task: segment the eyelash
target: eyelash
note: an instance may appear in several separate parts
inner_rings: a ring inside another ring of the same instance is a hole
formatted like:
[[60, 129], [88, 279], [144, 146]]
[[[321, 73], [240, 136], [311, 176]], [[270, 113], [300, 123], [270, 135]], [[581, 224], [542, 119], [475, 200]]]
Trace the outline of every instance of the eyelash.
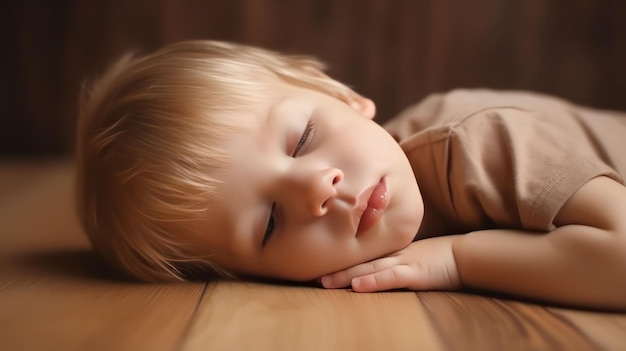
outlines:
[[275, 201], [272, 205], [268, 222], [265, 233], [263, 238], [262, 245], [264, 247], [271, 236], [273, 232], [275, 226], [274, 213], [276, 202]]
[[[302, 135], [295, 148], [293, 153], [290, 157], [296, 157], [298, 153], [304, 145], [310, 138], [310, 137], [314, 131], [315, 125], [314, 121], [311, 119], [309, 119]], [[262, 246], [264, 247], [269, 239], [272, 235], [275, 225], [274, 213], [276, 205], [276, 202], [273, 201], [265, 233], [263, 237]]]
[[309, 119], [306, 126], [304, 131], [292, 155], [292, 157], [296, 157], [298, 153], [302, 147], [307, 141], [314, 130], [315, 126], [315, 122], [311, 119]]

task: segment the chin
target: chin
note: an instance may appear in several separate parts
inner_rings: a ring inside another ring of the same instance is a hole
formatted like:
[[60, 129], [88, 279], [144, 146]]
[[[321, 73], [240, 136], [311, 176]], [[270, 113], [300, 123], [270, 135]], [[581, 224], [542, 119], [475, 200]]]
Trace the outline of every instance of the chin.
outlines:
[[417, 231], [412, 231], [406, 230], [408, 231], [404, 231], [396, 237], [395, 244], [395, 251], [401, 250], [405, 248], [410, 245], [413, 241], [416, 235]]
[[418, 214], [411, 216], [407, 216], [403, 218], [397, 218], [394, 222], [393, 229], [392, 229], [395, 233], [393, 236], [394, 240], [400, 245], [405, 245], [399, 249], [401, 249], [409, 245], [415, 238], [420, 227], [422, 223], [422, 215]]
[[413, 209], [412, 214], [413, 215], [407, 216], [406, 221], [399, 228], [399, 230], [402, 230], [404, 234], [405, 245], [407, 246], [416, 239], [418, 233], [420, 228], [421, 228], [424, 217], [424, 207], [423, 203], [421, 199], [421, 195], [418, 191], [418, 200]]
[[408, 220], [402, 225], [401, 225], [396, 229], [398, 234], [395, 237], [399, 247], [398, 250], [405, 248], [409, 245], [414, 241], [419, 229], [421, 225], [421, 216], [416, 216]]

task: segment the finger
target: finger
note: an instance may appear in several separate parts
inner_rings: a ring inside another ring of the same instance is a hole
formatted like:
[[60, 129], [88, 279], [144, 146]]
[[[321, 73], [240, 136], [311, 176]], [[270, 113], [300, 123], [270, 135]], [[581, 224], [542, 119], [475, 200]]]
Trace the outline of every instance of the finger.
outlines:
[[367, 275], [387, 269], [397, 264], [399, 260], [395, 257], [386, 257], [367, 262], [321, 277], [321, 283], [326, 288], [342, 288], [351, 285], [353, 278]]
[[392, 289], [407, 288], [411, 283], [412, 279], [414, 279], [415, 274], [412, 268], [406, 265], [396, 265], [387, 269], [374, 273], [363, 276], [353, 278], [351, 284], [353, 291], [360, 292], [370, 292], [390, 290]]

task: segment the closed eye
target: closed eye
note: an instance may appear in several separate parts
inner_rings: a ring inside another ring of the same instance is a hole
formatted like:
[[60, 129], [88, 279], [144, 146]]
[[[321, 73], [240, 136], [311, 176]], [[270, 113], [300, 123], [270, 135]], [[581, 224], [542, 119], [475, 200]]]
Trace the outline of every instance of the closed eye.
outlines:
[[292, 157], [296, 157], [298, 153], [313, 133], [315, 128], [315, 122], [311, 119], [310, 118], [301, 137], [292, 155]]
[[264, 236], [263, 235], [262, 246], [264, 247], [269, 239], [273, 233], [275, 226], [275, 208], [276, 204], [274, 201], [271, 208], [269, 217]]

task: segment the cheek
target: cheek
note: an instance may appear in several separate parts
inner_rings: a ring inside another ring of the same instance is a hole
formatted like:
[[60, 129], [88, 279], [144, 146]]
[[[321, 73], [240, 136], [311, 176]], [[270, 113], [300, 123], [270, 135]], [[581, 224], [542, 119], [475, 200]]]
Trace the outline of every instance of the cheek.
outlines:
[[300, 268], [310, 271], [315, 270], [317, 271], [322, 270], [329, 265], [334, 265], [338, 261], [345, 260], [347, 252], [346, 247], [340, 240], [333, 240], [339, 236], [339, 233], [330, 233], [319, 230], [301, 230], [293, 232], [282, 241], [277, 249], [282, 257], [282, 264], [300, 266]]
[[320, 256], [336, 247], [336, 243], [332, 243], [330, 239], [331, 235], [328, 235], [327, 231], [323, 230], [318, 224], [317, 226], [307, 227], [301, 227], [298, 229], [291, 230], [286, 233], [284, 240], [281, 244], [282, 250], [285, 252], [289, 252], [289, 256], [294, 260], [319, 259]]
[[354, 134], [353, 141], [354, 146], [360, 154], [366, 157], [387, 158], [391, 155], [388, 154], [394, 149], [397, 144], [384, 130], [381, 130], [369, 128], [364, 128], [359, 132]]
[[274, 259], [272, 265], [272, 276], [276, 278], [298, 281], [306, 281], [318, 278], [325, 274], [331, 273], [339, 269], [338, 264], [333, 261], [333, 257], [341, 257], [340, 253], [330, 251], [323, 247], [312, 245], [302, 245], [308, 241], [303, 241], [290, 245], [283, 246], [279, 249], [273, 252]]

